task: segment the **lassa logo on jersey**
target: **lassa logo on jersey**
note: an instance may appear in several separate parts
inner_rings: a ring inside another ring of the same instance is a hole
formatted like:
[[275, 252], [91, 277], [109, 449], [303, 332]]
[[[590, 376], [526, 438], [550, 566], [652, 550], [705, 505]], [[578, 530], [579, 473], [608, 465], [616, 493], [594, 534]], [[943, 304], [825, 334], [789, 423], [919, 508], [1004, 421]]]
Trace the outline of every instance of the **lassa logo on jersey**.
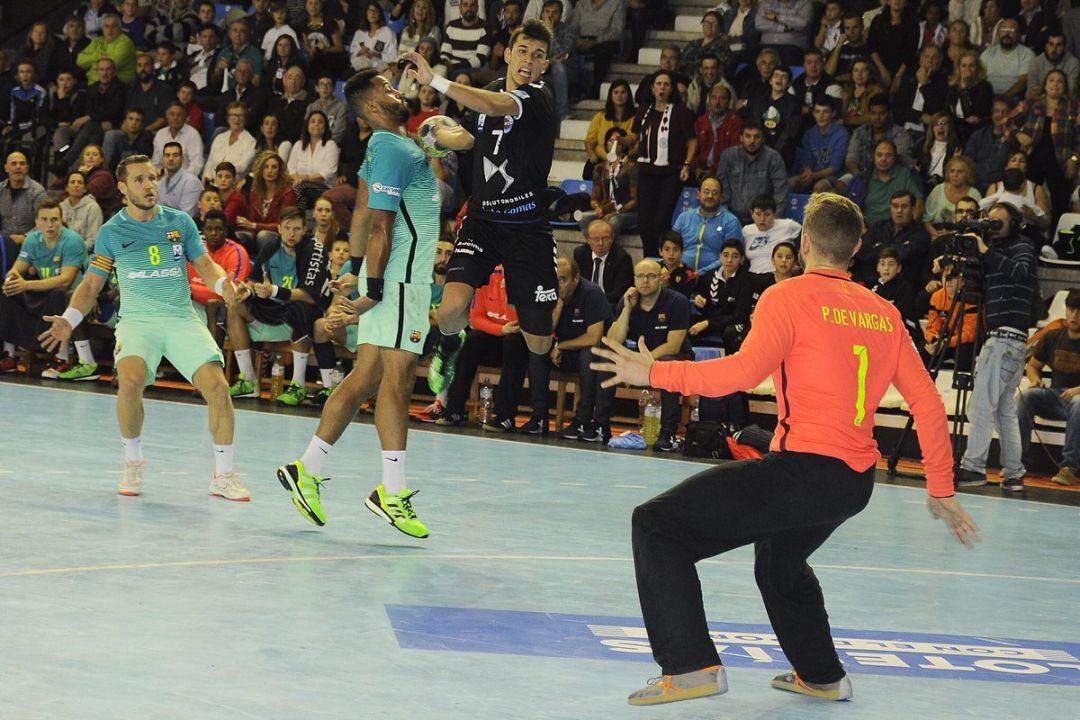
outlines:
[[372, 186], [372, 190], [377, 193], [386, 194], [391, 196], [400, 197], [401, 195], [401, 189], [396, 187], [380, 184], [382, 183], [374, 183]]
[[182, 267], [172, 267], [174, 268], [156, 269], [151, 271], [141, 270], [128, 272], [127, 279], [152, 279], [159, 278], [180, 277], [183, 273]]

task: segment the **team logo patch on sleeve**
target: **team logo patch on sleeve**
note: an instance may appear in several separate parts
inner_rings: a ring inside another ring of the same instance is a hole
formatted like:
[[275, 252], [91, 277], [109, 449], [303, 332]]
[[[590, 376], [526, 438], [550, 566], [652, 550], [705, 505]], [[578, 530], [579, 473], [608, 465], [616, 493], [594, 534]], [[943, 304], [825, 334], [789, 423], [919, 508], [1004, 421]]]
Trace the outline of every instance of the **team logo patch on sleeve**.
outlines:
[[391, 196], [400, 197], [401, 195], [401, 189], [393, 186], [385, 185], [379, 183], [375, 183], [371, 186], [373, 192], [377, 193], [386, 194]]

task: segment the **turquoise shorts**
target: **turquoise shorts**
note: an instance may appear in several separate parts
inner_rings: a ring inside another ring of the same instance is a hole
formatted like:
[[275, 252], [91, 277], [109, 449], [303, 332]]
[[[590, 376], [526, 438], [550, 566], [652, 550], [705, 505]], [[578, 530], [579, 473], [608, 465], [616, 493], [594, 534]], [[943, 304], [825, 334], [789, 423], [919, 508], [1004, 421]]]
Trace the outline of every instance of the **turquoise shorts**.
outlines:
[[[430, 326], [428, 314], [430, 306], [431, 292], [431, 283], [402, 283], [385, 280], [383, 299], [370, 310], [360, 316], [355, 332], [356, 345], [368, 344], [385, 348], [405, 350], [419, 355], [423, 353], [425, 340]], [[366, 278], [360, 278], [358, 291], [361, 296], [366, 293]], [[348, 336], [350, 342], [354, 336]]]
[[117, 363], [124, 358], [134, 356], [143, 358], [147, 369], [147, 385], [153, 384], [158, 366], [163, 356], [191, 383], [197, 370], [205, 364], [215, 362], [223, 365], [223, 356], [205, 324], [194, 315], [188, 318], [158, 317], [153, 319], [131, 318], [122, 318], [116, 326], [114, 359]]
[[251, 341], [258, 342], [291, 342], [293, 332], [291, 326], [285, 324], [269, 325], [256, 320], [248, 323], [249, 337]]

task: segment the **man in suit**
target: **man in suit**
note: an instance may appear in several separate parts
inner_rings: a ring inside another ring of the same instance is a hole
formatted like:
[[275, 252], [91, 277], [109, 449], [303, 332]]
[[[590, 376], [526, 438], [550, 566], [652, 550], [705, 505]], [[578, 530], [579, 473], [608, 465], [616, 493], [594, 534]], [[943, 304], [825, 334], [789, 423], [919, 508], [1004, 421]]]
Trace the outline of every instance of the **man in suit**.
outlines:
[[612, 227], [606, 220], [598, 219], [589, 224], [587, 231], [587, 243], [574, 249], [573, 256], [581, 271], [581, 275], [595, 284], [600, 286], [612, 308], [618, 303], [622, 296], [633, 284], [633, 263], [628, 253], [620, 247], [614, 245], [614, 235]]

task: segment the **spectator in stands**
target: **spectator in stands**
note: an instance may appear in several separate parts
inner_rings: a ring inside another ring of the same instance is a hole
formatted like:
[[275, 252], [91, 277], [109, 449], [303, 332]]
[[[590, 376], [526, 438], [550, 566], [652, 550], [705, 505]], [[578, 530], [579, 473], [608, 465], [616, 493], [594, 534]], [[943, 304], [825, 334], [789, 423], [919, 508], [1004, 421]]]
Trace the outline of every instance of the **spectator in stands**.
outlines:
[[[886, 218], [871, 220], [862, 245], [853, 258], [852, 265], [852, 279], [868, 287], [872, 287], [877, 278], [877, 267], [880, 250], [885, 247], [892, 247], [897, 250], [905, 279], [912, 288], [923, 287], [930, 278], [930, 238], [919, 219], [921, 204], [910, 190], [900, 189], [889, 195]], [[885, 149], [884, 142], [878, 148]]]
[[294, 143], [299, 140], [305, 125], [306, 109], [309, 104], [308, 92], [304, 89], [305, 77], [303, 69], [295, 64], [287, 69], [283, 77], [283, 85], [284, 91], [282, 95], [271, 98], [267, 107], [268, 112], [278, 116], [280, 132], [282, 139]]
[[[30, 349], [39, 348], [38, 336], [49, 324], [42, 318], [59, 314], [67, 307], [68, 291], [77, 284], [88, 259], [84, 242], [75, 232], [63, 227], [60, 208], [56, 201], [44, 200], [36, 207], [34, 223], [37, 227], [26, 235], [12, 269], [5, 272], [0, 301], [0, 338], [5, 344]], [[14, 358], [9, 355], [0, 360], [0, 372], [9, 372], [15, 369]], [[77, 346], [88, 345], [83, 337], [76, 341]]]
[[73, 16], [82, 20], [85, 26], [85, 32], [88, 37], [95, 38], [102, 36], [105, 15], [116, 14], [116, 7], [106, 0], [84, 0], [74, 11]]
[[[460, 18], [464, 13], [465, 9], [459, 0], [445, 0], [442, 16], [444, 21], [444, 25], [456, 20]], [[486, 3], [480, 3], [473, 8], [478, 11], [479, 20], [486, 21]]]
[[195, 173], [184, 167], [185, 159], [185, 152], [180, 142], [168, 141], [163, 146], [161, 156], [163, 172], [159, 180], [159, 203], [164, 206], [173, 208], [185, 212], [195, 218], [198, 213], [198, 202], [203, 186]]
[[968, 23], [960, 18], [949, 22], [946, 40], [942, 47], [942, 65], [943, 71], [950, 75], [955, 72], [961, 57], [965, 51], [975, 51], [978, 56], [977, 50], [970, 40], [970, 27]]
[[760, 31], [762, 44], [776, 49], [779, 54], [778, 58], [780, 63], [788, 66], [801, 65], [804, 51], [809, 47], [809, 30], [812, 24], [814, 10], [810, 0], [760, 0], [755, 16], [755, 28]]
[[263, 49], [263, 41], [267, 32], [275, 26], [275, 22], [270, 7], [270, 0], [252, 0], [250, 8], [252, 12], [246, 19], [251, 29], [251, 37], [254, 44]]
[[312, 209], [312, 214], [314, 222], [310, 233], [314, 240], [327, 248], [331, 247], [336, 239], [347, 239], [343, 230], [338, 224], [334, 216], [332, 203], [328, 199], [320, 197], [315, 202]]
[[[504, 0], [499, 18], [493, 23], [490, 30], [493, 47], [487, 69], [497, 75], [502, 74], [506, 66], [504, 55], [509, 46], [511, 34], [521, 25], [523, 18], [523, 6], [521, 0]], [[552, 55], [550, 45], [548, 56]]]
[[906, 324], [909, 319], [916, 319], [915, 314], [916, 298], [915, 291], [902, 274], [902, 263], [898, 249], [890, 245], [885, 245], [878, 250], [876, 264], [877, 279], [871, 286], [872, 292], [891, 302], [899, 311]]
[[659, 237], [673, 212], [683, 184], [688, 182], [697, 144], [692, 118], [673, 87], [673, 77], [668, 73], [661, 72], [654, 75], [652, 105], [638, 107], [632, 128], [638, 142], [639, 224], [643, 252], [646, 257], [657, 257], [659, 248]]
[[[687, 332], [690, 318], [689, 301], [679, 293], [661, 286], [661, 266], [654, 260], [646, 259], [637, 263], [634, 269], [634, 286], [626, 291], [615, 309], [615, 319], [605, 336], [611, 343], [622, 344], [628, 341], [636, 343], [643, 339], [646, 346], [656, 359], [677, 360], [692, 359], [693, 355]], [[676, 392], [661, 391], [661, 419], [659, 436], [653, 448], [663, 452], [669, 452], [675, 449], [674, 439], [680, 417], [681, 396]], [[600, 389], [598, 394], [606, 394], [613, 399], [615, 391], [613, 387]], [[611, 418], [597, 417], [598, 423], [605, 424]], [[598, 406], [606, 401], [598, 400]]]
[[213, 24], [201, 26], [198, 30], [196, 46], [188, 51], [187, 60], [189, 71], [188, 77], [196, 86], [199, 91], [204, 93], [208, 96], [216, 96], [220, 91], [221, 85], [211, 85], [211, 78], [214, 60], [217, 55], [219, 42], [216, 28]]
[[974, 163], [966, 156], [957, 154], [948, 158], [944, 167], [945, 181], [934, 186], [926, 198], [925, 209], [923, 217], [925, 228], [931, 239], [935, 239], [944, 232], [934, 228], [933, 223], [955, 223], [956, 204], [962, 198], [967, 197], [979, 201], [983, 196], [973, 187], [974, 173]]
[[720, 265], [721, 248], [726, 240], [741, 239], [741, 224], [736, 216], [722, 205], [723, 189], [720, 179], [711, 177], [703, 180], [697, 192], [698, 207], [683, 211], [675, 220], [672, 228], [682, 236], [684, 249], [682, 260], [696, 275], [700, 275]]
[[571, 79], [576, 78], [579, 63], [570, 57], [575, 51], [576, 39], [573, 28], [563, 20], [563, 0], [545, 0], [540, 18], [552, 33], [552, 40], [549, 48], [547, 76], [552, 85], [556, 100], [556, 115], [560, 121], [569, 115], [569, 88]]
[[360, 116], [349, 123], [339, 157], [336, 185], [322, 195], [331, 201], [336, 219], [342, 228], [350, 228], [356, 197], [358, 172], [366, 154], [367, 146], [373, 131]]
[[579, 268], [584, 268], [591, 282], [601, 288], [612, 307], [618, 303], [623, 294], [633, 283], [633, 263], [628, 253], [620, 247], [614, 244], [614, 234], [611, 225], [603, 219], [597, 219], [590, 223], [586, 232], [586, 243], [575, 248], [572, 255]]
[[460, 69], [477, 70], [484, 67], [491, 53], [492, 40], [478, 11], [480, 4], [477, 0], [459, 0], [460, 17], [451, 21], [448, 17], [444, 29], [441, 51], [442, 63], [449, 69], [448, 75]]
[[749, 61], [759, 49], [761, 42], [761, 33], [756, 26], [756, 8], [754, 0], [738, 0], [725, 10], [722, 16], [723, 24], [722, 31], [728, 42], [731, 55], [729, 61], [731, 70], [740, 63]]
[[830, 97], [834, 102], [834, 115], [837, 101], [842, 97], [842, 88], [824, 69], [824, 56], [821, 50], [812, 47], [804, 54], [804, 72], [792, 82], [792, 92], [801, 101], [802, 126], [803, 132], [814, 125], [812, 114], [815, 101], [819, 96]]
[[768, 273], [773, 270], [774, 248], [781, 243], [796, 244], [800, 242], [801, 226], [795, 219], [777, 218], [775, 201], [770, 195], [761, 195], [754, 199], [752, 206], [753, 222], [742, 228], [741, 236], [743, 252], [750, 273]]
[[662, 286], [677, 291], [689, 299], [696, 285], [696, 275], [693, 270], [683, 263], [684, 243], [682, 236], [676, 230], [668, 230], [663, 234], [660, 252], [661, 260]]
[[843, 42], [837, 45], [829, 56], [825, 66], [825, 72], [837, 81], [842, 83], [851, 80], [851, 68], [856, 60], [864, 60], [870, 63], [870, 57], [865, 35], [865, 28], [861, 14], [848, 14], [843, 17], [842, 25], [844, 33]]
[[1056, 216], [1066, 210], [1080, 159], [1080, 101], [1068, 95], [1066, 74], [1056, 69], [1048, 72], [1044, 80], [1042, 99], [1025, 99], [1007, 116], [1006, 125], [1008, 134], [1030, 157], [1031, 178], [1037, 182], [1045, 182], [1049, 190], [1051, 205]]
[[896, 121], [915, 138], [928, 130], [933, 115], [946, 109], [945, 102], [948, 91], [948, 83], [945, 74], [941, 72], [941, 51], [935, 44], [926, 44], [919, 53], [918, 62], [913, 72], [907, 72], [899, 80], [899, 86], [893, 97]]
[[[174, 90], [167, 84], [156, 79], [152, 60], [148, 54], [139, 53], [136, 58], [136, 82], [127, 89], [125, 105], [128, 113], [133, 109], [140, 110], [142, 114], [141, 122], [144, 130], [149, 133], [155, 133], [165, 125], [165, 115], [168, 108], [175, 101]], [[103, 150], [106, 164], [112, 168], [121, 158], [119, 145], [127, 132], [122, 126], [108, 130], [104, 135]]]
[[11, 91], [9, 105], [5, 109], [7, 118], [0, 117], [0, 135], [3, 139], [5, 150], [14, 143], [26, 143], [34, 145], [44, 140], [47, 133], [44, 115], [44, 109], [47, 91], [37, 83], [35, 77], [35, 66], [31, 61], [23, 60], [18, 63], [16, 73], [17, 82]]
[[306, 111], [309, 116], [313, 110], [319, 110], [326, 116], [331, 139], [340, 147], [349, 123], [347, 109], [341, 99], [334, 96], [335, 78], [328, 76], [319, 77], [316, 83], [316, 93], [317, 97], [308, 107]]
[[[237, 237], [249, 247], [261, 248], [278, 238], [277, 230], [281, 214], [285, 208], [297, 206], [297, 200], [293, 186], [293, 179], [288, 173], [284, 162], [278, 154], [272, 151], [264, 151], [256, 158], [253, 168], [253, 180], [248, 199], [248, 208], [251, 214], [239, 217], [236, 222]], [[240, 236], [242, 231], [247, 234], [247, 240]]]
[[429, 86], [420, 86], [417, 96], [410, 104], [412, 112], [406, 123], [406, 131], [410, 137], [416, 137], [420, 127], [425, 120], [438, 114], [441, 106], [441, 100], [437, 91]]
[[307, 210], [321, 194], [327, 190], [336, 177], [339, 155], [339, 149], [335, 142], [329, 138], [326, 116], [320, 110], [314, 110], [307, 118], [305, 130], [300, 139], [291, 149], [288, 164], [289, 173], [293, 176], [298, 206], [302, 211]]
[[986, 80], [986, 72], [982, 62], [974, 51], [964, 51], [948, 81], [948, 94], [945, 98], [945, 106], [957, 120], [958, 132], [962, 141], [967, 142], [972, 133], [987, 122], [990, 118], [990, 110], [994, 103], [994, 89]]
[[26, 236], [35, 227], [36, 209], [46, 198], [45, 188], [29, 177], [29, 164], [26, 154], [17, 150], [9, 153], [5, 160], [4, 168], [7, 178], [0, 183], [0, 234], [3, 242], [8, 266], [1, 269], [6, 272], [15, 259]]
[[[871, 99], [869, 106], [869, 122], [852, 132], [845, 161], [847, 174], [853, 176], [871, 169], [874, 161], [874, 149], [881, 140], [891, 140], [896, 149], [899, 163], [907, 167], [914, 165], [911, 138], [900, 126], [892, 122], [890, 115], [890, 107], [888, 99], [882, 94]], [[845, 184], [850, 184], [850, 177], [842, 177]]]
[[288, 68], [295, 65], [306, 70], [306, 62], [300, 51], [299, 46], [291, 36], [281, 36], [276, 41], [273, 47], [273, 54], [266, 64], [265, 75], [269, 83], [267, 90], [268, 97], [279, 96], [284, 93], [284, 75]]
[[558, 299], [555, 309], [554, 333], [555, 341], [549, 355], [528, 354], [528, 371], [530, 391], [531, 418], [518, 430], [524, 434], [541, 435], [548, 433], [549, 388], [551, 368], [577, 373], [577, 405], [574, 418], [562, 433], [587, 442], [599, 441], [605, 443], [611, 438], [610, 426], [594, 422], [594, 417], [611, 418], [611, 407], [597, 407], [599, 398], [606, 402], [612, 398], [609, 394], [599, 394], [596, 373], [589, 367], [592, 360], [591, 348], [599, 344], [607, 325], [612, 320], [611, 307], [600, 287], [581, 277], [577, 263], [572, 258], [560, 257], [556, 260]]
[[783, 241], [772, 247], [771, 267], [769, 272], [759, 273], [750, 273], [750, 317], [752, 323], [753, 311], [763, 292], [773, 285], [796, 276], [802, 272], [799, 263], [799, 253], [794, 243], [787, 241]]
[[369, 68], [385, 69], [397, 62], [398, 54], [397, 38], [386, 23], [386, 19], [380, 6], [374, 2], [369, 2], [365, 7], [363, 13], [364, 21], [353, 36], [349, 48], [350, 61], [352, 69], [357, 71]]
[[845, 125], [853, 130], [869, 122], [870, 108], [870, 102], [877, 96], [887, 97], [880, 85], [873, 81], [869, 61], [858, 59], [853, 62], [851, 69], [851, 79], [844, 83], [841, 100], [842, 118]]
[[584, 63], [591, 59], [593, 81], [588, 93], [588, 97], [599, 97], [600, 86], [607, 74], [618, 50], [625, 26], [625, 4], [620, 0], [592, 0], [588, 2], [579, 2], [569, 23], [577, 36], [575, 48], [577, 56]]
[[716, 175], [721, 153], [728, 148], [739, 144], [742, 126], [742, 118], [731, 109], [731, 90], [726, 84], [716, 83], [710, 89], [705, 113], [695, 121], [695, 134], [698, 140], [693, 169], [695, 177], [699, 183], [704, 178]]
[[596, 219], [603, 219], [610, 225], [616, 242], [627, 231], [638, 225], [637, 173], [636, 163], [627, 154], [629, 143], [626, 134], [619, 127], [612, 127], [607, 134], [606, 141], [610, 149], [603, 161], [595, 166], [590, 201], [591, 211], [583, 213], [579, 221], [582, 232], [587, 235], [589, 225]]
[[659, 68], [652, 73], [642, 78], [634, 95], [634, 101], [639, 106], [646, 106], [652, 103], [652, 84], [657, 74], [664, 72], [669, 73], [674, 80], [674, 85], [681, 97], [685, 96], [690, 83], [690, 78], [679, 70], [681, 59], [681, 48], [673, 45], [661, 49]]
[[922, 192], [914, 175], [909, 169], [897, 164], [897, 153], [895, 144], [891, 140], [883, 139], [874, 146], [874, 169], [857, 174], [849, 187], [849, 197], [861, 206], [866, 224], [870, 226], [889, 217], [891, 199], [896, 192], [905, 191], [913, 195], [912, 203], [915, 217], [921, 217], [923, 210]]
[[103, 221], [103, 213], [95, 198], [87, 192], [85, 177], [79, 171], [74, 171], [68, 176], [65, 188], [66, 195], [59, 205], [64, 225], [79, 235], [84, 241], [88, 251], [92, 249]]
[[1052, 3], [1046, 3], [1048, 8], [1041, 8], [1042, 0], [1020, 0], [1020, 8], [1015, 17], [1021, 28], [1020, 42], [1036, 52], [1045, 46], [1048, 37], [1053, 31], [1061, 32], [1061, 25], [1055, 9], [1051, 7]]
[[789, 68], [782, 66], [774, 69], [770, 81], [770, 92], [757, 94], [749, 100], [742, 112], [744, 119], [753, 120], [760, 124], [765, 133], [766, 144], [780, 153], [786, 164], [792, 162], [801, 127], [801, 101], [790, 92], [791, 72]]
[[196, 34], [198, 25], [198, 18], [190, 2], [166, 2], [154, 4], [153, 11], [149, 19], [148, 35], [155, 42], [169, 41], [181, 46], [186, 45], [190, 37]]
[[[247, 251], [238, 243], [228, 238], [228, 228], [225, 215], [218, 209], [207, 212], [203, 220], [202, 232], [204, 243], [212, 259], [226, 272], [229, 279], [239, 285], [247, 281], [250, 271], [250, 263]], [[223, 343], [223, 332], [219, 323], [226, 309], [224, 299], [205, 284], [189, 261], [188, 266], [188, 278], [193, 302], [203, 307], [210, 332], [220, 347]]]
[[1078, 81], [1080, 77], [1080, 61], [1066, 49], [1066, 40], [1064, 32], [1057, 26], [1052, 26], [1047, 36], [1044, 47], [1044, 52], [1033, 59], [1028, 69], [1027, 88], [1027, 97], [1032, 98], [1040, 96], [1043, 91], [1044, 80], [1049, 71], [1055, 69], [1061, 70], [1066, 76], [1068, 94], [1073, 97], [1077, 97]]
[[962, 153], [963, 147], [960, 143], [951, 116], [946, 112], [940, 112], [932, 116], [930, 126], [921, 144], [914, 168], [926, 188], [932, 188], [941, 183], [945, 175], [945, 166], [950, 159]]
[[86, 73], [78, 66], [77, 59], [80, 53], [90, 44], [91, 40], [85, 35], [85, 25], [83, 19], [76, 17], [69, 17], [63, 28], [63, 41], [59, 42], [53, 51], [46, 77], [49, 82], [56, 80], [62, 72], [70, 72], [76, 77], [80, 85], [86, 86]]
[[264, 60], [268, 62], [272, 59], [277, 41], [281, 36], [290, 36], [298, 48], [300, 40], [295, 30], [287, 23], [287, 6], [284, 0], [276, 0], [269, 6], [273, 24], [264, 34], [259, 43], [263, 53]]
[[223, 211], [223, 203], [220, 191], [215, 187], [209, 187], [200, 192], [198, 199], [196, 214], [194, 218], [197, 228], [202, 229], [205, 217], [211, 212], [219, 211]]
[[126, 88], [115, 76], [115, 64], [112, 59], [104, 58], [98, 61], [98, 81], [87, 90], [86, 115], [77, 118], [72, 122], [71, 129], [76, 132], [67, 149], [55, 158], [52, 172], [59, 177], [65, 176], [69, 168], [80, 158], [83, 148], [90, 143], [97, 144], [101, 142], [105, 131], [118, 127], [123, 120]]
[[935, 291], [931, 297], [926, 326], [924, 351], [928, 357], [940, 352], [944, 353], [946, 358], [954, 361], [956, 369], [970, 372], [973, 368], [972, 361], [979, 317], [979, 307], [963, 300], [963, 282], [954, 267], [949, 265], [943, 273], [943, 287]]
[[764, 132], [756, 122], [747, 122], [742, 129], [740, 146], [728, 148], [721, 155], [716, 177], [728, 194], [728, 209], [739, 219], [740, 227], [751, 220], [751, 206], [754, 198], [763, 194], [771, 195], [776, 202], [777, 209], [785, 207], [788, 192], [787, 185], [787, 173], [784, 162], [778, 152], [764, 145]]
[[[170, 86], [174, 91], [179, 90], [180, 86], [187, 81], [188, 73], [179, 60], [182, 56], [178, 48], [170, 41], [161, 41], [155, 48], [155, 58], [154, 73], [156, 79]], [[197, 88], [193, 85], [192, 101], [197, 93]]]
[[204, 181], [212, 181], [220, 163], [229, 162], [234, 168], [234, 175], [242, 178], [246, 178], [254, 160], [256, 142], [254, 138], [245, 128], [247, 121], [247, 107], [241, 102], [232, 102], [227, 105], [226, 114], [227, 129], [215, 136], [203, 172]]
[[263, 57], [259, 48], [250, 43], [250, 28], [242, 15], [227, 23], [229, 42], [217, 54], [209, 78], [208, 87], [215, 93], [224, 93], [232, 89], [237, 81], [233, 76], [240, 60], [245, 59], [250, 61], [253, 72], [252, 83], [257, 86], [260, 84], [263, 68]]
[[722, 66], [716, 55], [711, 52], [700, 56], [693, 78], [687, 89], [685, 103], [695, 118], [699, 117], [706, 111], [707, 99], [712, 88], [719, 84], [727, 86], [730, 91], [730, 86], [722, 74]]
[[948, 30], [946, 23], [942, 22], [944, 18], [945, 9], [938, 1], [923, 2], [918, 10], [920, 19], [918, 24], [916, 38], [916, 51], [921, 52], [923, 48], [933, 46], [941, 49], [946, 41]]
[[[986, 77], [996, 95], [1002, 95], [1011, 100], [1023, 98], [1026, 90], [1028, 70], [1035, 56], [1031, 50], [1019, 43], [1019, 25], [1015, 20], [1007, 19], [1001, 21], [996, 44], [989, 45], [981, 56], [981, 61], [986, 70]], [[988, 5], [995, 0], [987, 0]]]
[[103, 18], [102, 35], [96, 38], [79, 53], [77, 60], [78, 66], [87, 73], [88, 82], [94, 83], [99, 81], [99, 61], [103, 59], [111, 59], [115, 64], [116, 75], [122, 83], [131, 84], [135, 79], [135, 48], [130, 38], [121, 32], [119, 16], [111, 14]]
[[909, 71], [915, 63], [915, 59], [919, 30], [915, 7], [909, 5], [907, 0], [887, 0], [881, 13], [869, 24], [868, 43], [871, 49], [871, 58], [882, 86], [895, 91], [898, 86], [897, 80]]
[[146, 22], [138, 15], [138, 0], [122, 0], [120, 7], [120, 20], [122, 32], [132, 40], [137, 50], [146, 50], [148, 46]]
[[841, 42], [843, 35], [842, 24], [843, 6], [839, 0], [828, 0], [824, 5], [824, 11], [819, 20], [819, 24], [814, 36], [811, 49], [817, 50], [822, 57], [831, 52]]
[[[429, 37], [435, 40], [436, 44], [440, 41], [442, 35], [431, 0], [416, 0], [409, 6], [408, 19], [398, 41], [398, 48], [399, 52], [415, 51], [421, 39]], [[445, 67], [442, 72], [445, 74]]]
[[[195, 9], [196, 19], [198, 26], [211, 25], [216, 23], [216, 6], [213, 0], [196, 0], [195, 4]], [[225, 20], [230, 19], [227, 12]], [[214, 32], [221, 32], [216, 27]], [[239, 17], [235, 13], [233, 17]], [[226, 26], [230, 23], [226, 22]]]
[[[1000, 200], [1010, 203], [1019, 210], [1027, 221], [1042, 226], [1045, 230], [1051, 214], [1051, 202], [1050, 197], [1044, 185], [1034, 181], [1028, 176], [1029, 161], [1028, 156], [1023, 150], [1009, 152], [1003, 167], [1000, 180], [989, 185], [983, 200], [987, 202], [985, 208]], [[1005, 183], [1005, 175], [1011, 170], [1017, 170], [1020, 178], [1010, 178], [1013, 182]]]
[[997, 0], [982, 0], [979, 7], [979, 13], [971, 22], [970, 39], [974, 46], [980, 50], [984, 50], [997, 42], [1003, 22], [1000, 6]]
[[744, 258], [741, 239], [733, 238], [724, 242], [720, 255], [720, 265], [699, 276], [693, 303], [703, 317], [690, 325], [688, 333], [696, 344], [712, 347], [723, 347], [727, 354], [733, 354], [738, 349], [749, 328], [749, 310], [750, 282], [749, 273], [743, 264]]
[[[1065, 420], [1066, 424], [1061, 464], [1058, 471], [1052, 478], [1053, 482], [1067, 486], [1080, 483], [1080, 389], [1080, 291], [1072, 288], [1066, 297], [1066, 314], [1063, 327], [1048, 329], [1035, 346], [1025, 368], [1031, 387], [1021, 392], [1016, 401], [1016, 409], [1023, 452], [1025, 457], [1030, 447], [1031, 433], [1036, 416], [1049, 420]], [[1043, 385], [1042, 371], [1048, 365], [1052, 372], [1049, 388]]]
[[834, 100], [830, 97], [821, 93], [814, 101], [814, 125], [805, 132], [795, 153], [795, 161], [792, 168], [793, 174], [788, 181], [789, 189], [794, 192], [805, 192], [809, 190], [828, 190], [842, 174], [849, 143], [849, 134], [840, 123], [834, 122]]
[[202, 139], [198, 132], [187, 124], [187, 113], [183, 105], [175, 100], [168, 108], [165, 114], [167, 124], [155, 133], [153, 142], [154, 150], [152, 161], [155, 166], [160, 169], [163, 164], [163, 148], [169, 142], [181, 145], [184, 157], [184, 169], [190, 171], [197, 179], [204, 165], [203, 146]]
[[277, 115], [271, 113], [264, 116], [260, 123], [256, 141], [256, 157], [266, 151], [272, 151], [283, 157], [287, 157], [291, 149], [292, 143], [281, 138], [279, 120]]
[[627, 133], [631, 132], [635, 119], [636, 109], [629, 84], [626, 80], [618, 79], [610, 84], [604, 109], [596, 113], [591, 120], [585, 138], [586, 163], [582, 179], [592, 179], [594, 166], [604, 160], [610, 151], [607, 141], [608, 133], [613, 127], [618, 127]]
[[[214, 165], [214, 175], [205, 179], [212, 184], [211, 187], [217, 189], [220, 197], [220, 208], [225, 215], [227, 223], [227, 230], [231, 231], [240, 216], [248, 212], [247, 202], [240, 189], [247, 174], [239, 175], [237, 167], [231, 161], [222, 161]], [[205, 213], [200, 209], [200, 215], [205, 219]]]
[[275, 399], [279, 403], [291, 406], [300, 405], [306, 398], [306, 371], [314, 323], [324, 312], [317, 303], [327, 282], [327, 251], [304, 234], [304, 216], [296, 207], [282, 212], [278, 228], [280, 235], [260, 250], [252, 265], [250, 279], [236, 302], [227, 306], [227, 326], [240, 374], [230, 389], [231, 397], [258, 397], [259, 391], [251, 357], [251, 342], [284, 334], [292, 339], [293, 374], [285, 391]]
[[246, 122], [245, 127], [249, 132], [255, 129], [257, 120], [263, 115], [267, 102], [267, 95], [261, 88], [254, 86], [254, 66], [248, 59], [242, 58], [236, 62], [232, 73], [233, 87], [229, 90], [221, 94], [217, 100], [216, 123], [221, 128], [229, 127], [227, 120], [230, 104], [239, 103], [245, 107], [246, 113]]
[[35, 66], [35, 79], [46, 86], [49, 81], [49, 72], [55, 43], [46, 23], [42, 22], [35, 22], [31, 27], [27, 34], [25, 43], [16, 51], [15, 62], [29, 61]]
[[[703, 37], [692, 40], [684, 46], [681, 54], [679, 70], [688, 76], [699, 72], [702, 68], [701, 60], [707, 56], [714, 56], [717, 61], [716, 66], [720, 73], [728, 65], [730, 52], [727, 40], [722, 35], [723, 24], [720, 12], [714, 9], [706, 11], [702, 17], [700, 24]], [[697, 94], [702, 104], [708, 88]], [[696, 116], [700, 114], [700, 110], [691, 105], [691, 109]]]
[[87, 191], [97, 202], [101, 208], [103, 216], [107, 221], [123, 204], [124, 200], [118, 189], [114, 175], [104, 164], [104, 158], [101, 147], [95, 144], [89, 144], [84, 147], [76, 168], [84, 177]]
[[[466, 402], [479, 365], [493, 365], [500, 368], [500, 375], [494, 398], [494, 415], [481, 428], [493, 432], [514, 432], [518, 397], [523, 387], [528, 365], [528, 352], [514, 308], [507, 303], [503, 269], [499, 264], [492, 274], [488, 284], [477, 289], [470, 312], [470, 327], [455, 363], [455, 372], [450, 387], [444, 414], [435, 424], [442, 426], [459, 426], [465, 423]], [[465, 4], [470, 0], [462, 0], [463, 11], [470, 6]]]
[[1080, 7], [1073, 7], [1066, 12], [1062, 22], [1065, 31], [1069, 52], [1080, 59]]
[[87, 95], [85, 89], [79, 86], [76, 75], [67, 69], [60, 73], [54, 88], [46, 99], [44, 111], [46, 124], [52, 131], [51, 151], [55, 155], [60, 148], [64, 148], [72, 142], [77, 132], [73, 126], [74, 121], [86, 114]]
[[759, 52], [753, 67], [748, 66], [734, 76], [734, 85], [738, 100], [736, 104], [736, 109], [741, 110], [750, 100], [758, 95], [771, 93], [771, 79], [773, 70], [779, 65], [777, 52], [771, 48], [764, 48]]

